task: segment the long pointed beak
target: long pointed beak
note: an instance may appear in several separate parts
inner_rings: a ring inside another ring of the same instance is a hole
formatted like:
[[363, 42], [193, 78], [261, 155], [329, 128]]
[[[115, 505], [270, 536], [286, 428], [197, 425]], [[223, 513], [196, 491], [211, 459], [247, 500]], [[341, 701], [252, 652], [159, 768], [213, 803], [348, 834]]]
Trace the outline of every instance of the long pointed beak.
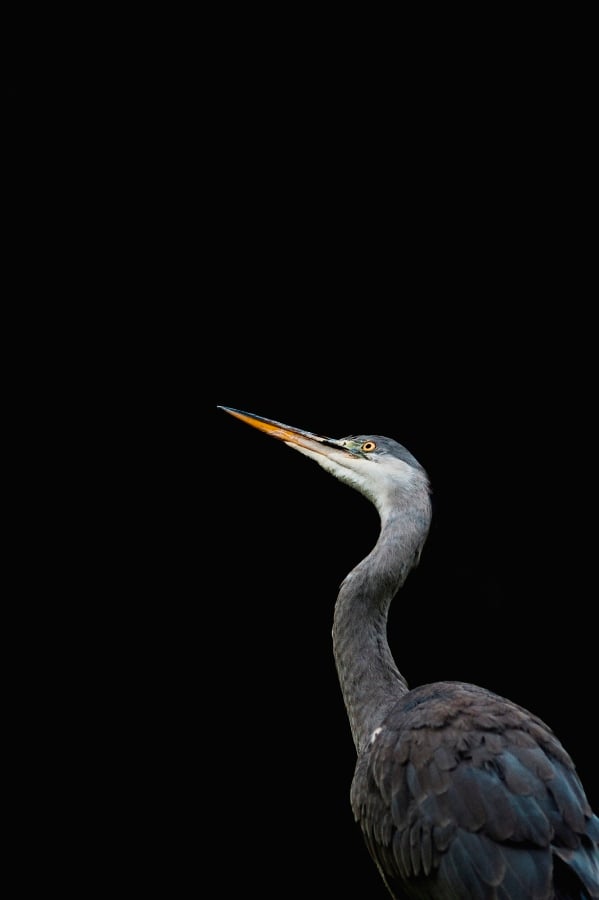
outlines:
[[304, 448], [328, 456], [326, 448], [331, 448], [352, 456], [362, 456], [360, 452], [348, 446], [346, 442], [319, 435], [286, 425], [277, 421], [261, 417], [224, 406], [218, 406], [224, 411], [257, 429], [290, 445]]

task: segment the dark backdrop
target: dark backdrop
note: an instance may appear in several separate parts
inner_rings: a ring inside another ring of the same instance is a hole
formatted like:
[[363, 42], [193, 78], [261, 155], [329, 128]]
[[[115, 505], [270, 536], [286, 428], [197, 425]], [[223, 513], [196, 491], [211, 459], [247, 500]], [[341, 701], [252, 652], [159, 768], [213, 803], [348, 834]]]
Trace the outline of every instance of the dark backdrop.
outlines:
[[[581, 52], [568, 86], [565, 63], [555, 64], [555, 41], [536, 41], [551, 57], [508, 87], [505, 47], [482, 79], [470, 57], [430, 69], [424, 50], [418, 60], [373, 45], [373, 62], [362, 57], [362, 44], [331, 31], [299, 41], [294, 54], [265, 18], [259, 42], [236, 17], [217, 35], [203, 35], [213, 54], [197, 48], [196, 27], [188, 29], [194, 50], [171, 63], [151, 39], [134, 41], [152, 57], [103, 90], [114, 63], [90, 62], [99, 87], [90, 92], [76, 62], [56, 88], [43, 65], [30, 99], [10, 91], [6, 143], [19, 163], [5, 166], [19, 213], [10, 212], [8, 234], [20, 248], [12, 307], [25, 313], [24, 344], [38, 357], [30, 336], [52, 319], [69, 351], [48, 337], [49, 373], [63, 366], [69, 390], [49, 391], [45, 368], [33, 378], [52, 411], [61, 397], [77, 439], [49, 437], [30, 401], [18, 401], [36, 433], [29, 445], [38, 477], [61, 493], [62, 478], [46, 471], [48, 442], [69, 467], [84, 460], [80, 502], [98, 522], [98, 540], [73, 516], [81, 559], [54, 526], [55, 504], [47, 511], [62, 548], [43, 583], [59, 589], [74, 557], [100, 596], [96, 603], [76, 579], [78, 607], [100, 634], [99, 680], [114, 678], [117, 697], [106, 704], [108, 761], [86, 767], [85, 786], [120, 776], [103, 841], [83, 840], [114, 858], [115, 830], [123, 829], [122, 855], [136, 839], [144, 856], [133, 856], [133, 877], [165, 867], [169, 885], [189, 865], [194, 883], [207, 881], [209, 896], [386, 897], [351, 815], [348, 796], [355, 756], [333, 664], [330, 634], [337, 584], [377, 539], [377, 515], [366, 501], [300, 455], [216, 410], [221, 403], [326, 434], [385, 433], [404, 443], [429, 470], [434, 490], [434, 523], [421, 563], [391, 609], [390, 646], [410, 685], [451, 678], [475, 681], [530, 707], [552, 725], [576, 761], [596, 810], [597, 655], [596, 650], [596, 244], [588, 221], [596, 165]], [[89, 438], [79, 431], [81, 414], [92, 417]], [[98, 464], [88, 464], [88, 444], [101, 453]], [[80, 686], [79, 669], [66, 668], [69, 682]], [[80, 374], [91, 366], [97, 394]], [[126, 729], [142, 735], [127, 751]], [[175, 862], [162, 847], [170, 839], [177, 849]], [[83, 791], [86, 819], [97, 811]], [[139, 708], [147, 711], [147, 727], [138, 728]], [[88, 654], [85, 633], [72, 643]], [[66, 298], [68, 314], [53, 316]], [[87, 499], [90, 482], [101, 500]]]
[[332, 659], [331, 628], [337, 585], [370, 549], [379, 532], [376, 513], [366, 500], [299, 454], [215, 409], [220, 403], [335, 437], [356, 433], [388, 434], [406, 445], [429, 471], [434, 491], [434, 522], [422, 560], [391, 609], [388, 638], [400, 668], [412, 686], [442, 678], [477, 682], [528, 707], [551, 724], [576, 761], [596, 809], [599, 803], [596, 781], [595, 472], [596, 340], [588, 299], [595, 277], [594, 250], [582, 212], [588, 191], [583, 113], [572, 112], [574, 91], [537, 90], [533, 103], [505, 96], [502, 65], [495, 90], [485, 83], [476, 102], [463, 101], [477, 91], [470, 72], [463, 91], [440, 77], [423, 94], [378, 72], [366, 91], [352, 63], [321, 80], [304, 59], [287, 79], [255, 59], [241, 70], [228, 54], [214, 102], [216, 127], [209, 133], [212, 156], [201, 183], [214, 194], [199, 245], [200, 329], [189, 329], [202, 362], [200, 386], [215, 385], [213, 404], [199, 424], [198, 481], [208, 504], [214, 548], [201, 562], [199, 609], [210, 655], [200, 697], [216, 698], [215, 715], [206, 721], [217, 795], [215, 846], [229, 852], [241, 887], [255, 886], [263, 896], [387, 897], [364, 847], [348, 803], [355, 754]]

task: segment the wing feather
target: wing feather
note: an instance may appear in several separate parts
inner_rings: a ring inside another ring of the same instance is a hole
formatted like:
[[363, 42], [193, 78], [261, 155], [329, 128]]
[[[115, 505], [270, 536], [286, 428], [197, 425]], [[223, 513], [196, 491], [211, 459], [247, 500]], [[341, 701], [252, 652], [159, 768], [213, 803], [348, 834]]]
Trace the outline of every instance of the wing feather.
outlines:
[[560, 869], [586, 888], [589, 897], [599, 898], [599, 822], [593, 815], [572, 762], [551, 731], [538, 719], [516, 705], [474, 686], [448, 682], [414, 689], [396, 705], [358, 761], [351, 794], [353, 811], [363, 830], [367, 845], [394, 896], [427, 900], [440, 896], [463, 900], [474, 896], [491, 900], [526, 897], [548, 900], [555, 895], [554, 879], [560, 878]]

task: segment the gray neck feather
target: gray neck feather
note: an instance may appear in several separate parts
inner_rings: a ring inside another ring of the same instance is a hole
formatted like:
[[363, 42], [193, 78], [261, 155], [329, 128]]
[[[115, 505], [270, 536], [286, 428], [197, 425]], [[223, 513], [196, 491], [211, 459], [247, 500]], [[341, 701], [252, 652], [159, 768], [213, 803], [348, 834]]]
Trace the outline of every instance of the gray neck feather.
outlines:
[[409, 689], [406, 680], [400, 673], [391, 654], [387, 638], [387, 620], [391, 601], [418, 560], [427, 535], [430, 522], [430, 503], [427, 491], [415, 509], [413, 505], [407, 510], [389, 506], [379, 510], [381, 517], [381, 531], [374, 549], [348, 575], [341, 585], [335, 608], [333, 631], [333, 646], [338, 675], [356, 749], [360, 752], [395, 702]]

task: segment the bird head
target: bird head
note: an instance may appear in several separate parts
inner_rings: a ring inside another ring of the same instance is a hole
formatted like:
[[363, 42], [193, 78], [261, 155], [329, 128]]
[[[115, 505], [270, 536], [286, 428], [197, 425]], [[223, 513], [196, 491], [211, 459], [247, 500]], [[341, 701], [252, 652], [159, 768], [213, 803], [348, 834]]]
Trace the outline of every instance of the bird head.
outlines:
[[382, 514], [389, 496], [397, 491], [409, 492], [414, 489], [428, 487], [428, 480], [425, 470], [410, 452], [402, 445], [390, 438], [378, 435], [352, 435], [338, 439], [316, 434], [269, 419], [228, 407], [220, 406], [225, 412], [279, 440], [317, 462], [323, 468], [338, 479], [357, 490], [373, 502]]

